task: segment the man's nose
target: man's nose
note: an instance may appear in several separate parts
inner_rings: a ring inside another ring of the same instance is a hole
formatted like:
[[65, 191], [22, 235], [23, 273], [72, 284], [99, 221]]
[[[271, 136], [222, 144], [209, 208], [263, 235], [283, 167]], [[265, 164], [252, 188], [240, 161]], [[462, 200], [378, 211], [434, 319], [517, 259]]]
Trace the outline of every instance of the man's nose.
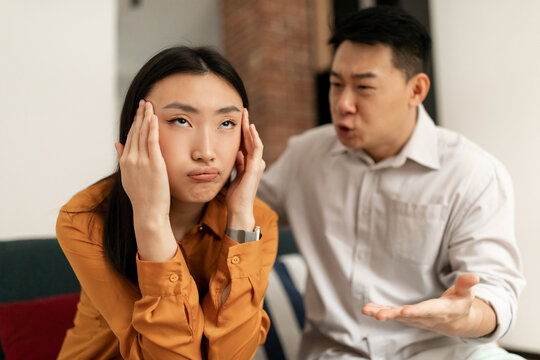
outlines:
[[211, 136], [211, 130], [202, 128], [196, 131], [196, 135], [193, 140], [194, 142], [193, 144], [192, 159], [196, 161], [202, 161], [206, 163], [212, 162], [216, 157]]
[[350, 114], [356, 113], [357, 107], [356, 100], [353, 91], [347, 88], [345, 88], [339, 95], [339, 96], [336, 100], [336, 109], [339, 115], [344, 116]]

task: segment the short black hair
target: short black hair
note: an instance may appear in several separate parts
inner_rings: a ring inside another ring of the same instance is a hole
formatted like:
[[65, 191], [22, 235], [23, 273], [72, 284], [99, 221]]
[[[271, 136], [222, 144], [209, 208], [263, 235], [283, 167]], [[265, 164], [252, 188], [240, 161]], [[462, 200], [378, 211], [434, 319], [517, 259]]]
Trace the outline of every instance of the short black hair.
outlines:
[[329, 41], [335, 52], [342, 42], [349, 40], [353, 42], [371, 45], [382, 44], [390, 47], [392, 51], [392, 58], [394, 66], [405, 73], [407, 80], [420, 72], [424, 72], [430, 55], [431, 47], [431, 38], [425, 27], [416, 19], [399, 7], [391, 6], [382, 6], [363, 9], [346, 17], [336, 25], [333, 35]]

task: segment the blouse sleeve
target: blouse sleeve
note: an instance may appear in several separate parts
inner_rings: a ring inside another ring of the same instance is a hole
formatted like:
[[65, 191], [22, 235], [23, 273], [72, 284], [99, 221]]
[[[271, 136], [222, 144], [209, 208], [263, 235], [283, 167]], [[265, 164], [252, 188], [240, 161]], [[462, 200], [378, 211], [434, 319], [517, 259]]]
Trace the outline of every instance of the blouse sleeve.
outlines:
[[137, 260], [139, 288], [113, 270], [105, 255], [102, 243], [102, 226], [96, 223], [95, 215], [90, 213], [69, 213], [63, 209], [59, 215], [57, 223], [57, 236], [60, 244], [78, 279], [82, 288], [108, 325], [119, 341], [120, 352], [123, 358], [136, 359], [200, 359], [203, 321], [196, 284], [190, 274], [181, 251], [177, 250], [176, 254], [170, 261], [161, 263]]
[[[209, 291], [203, 301], [203, 309], [205, 321], [204, 332], [208, 354], [208, 359], [249, 359], [253, 357], [259, 344], [264, 343], [270, 324], [268, 316], [263, 309], [263, 301], [268, 282], [268, 277], [276, 256], [278, 239], [277, 215], [266, 207], [265, 217], [256, 218], [257, 223], [261, 228], [261, 237], [259, 241], [239, 244], [227, 236], [223, 237], [222, 245], [216, 268], [211, 278]], [[231, 284], [230, 293], [226, 301], [222, 305], [221, 294], [228, 284]]]

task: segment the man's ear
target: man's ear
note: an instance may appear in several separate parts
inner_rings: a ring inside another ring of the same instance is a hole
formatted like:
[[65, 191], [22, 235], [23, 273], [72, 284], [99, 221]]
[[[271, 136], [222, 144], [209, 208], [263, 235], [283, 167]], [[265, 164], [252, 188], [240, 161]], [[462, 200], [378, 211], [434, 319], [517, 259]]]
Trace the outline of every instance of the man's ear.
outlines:
[[409, 86], [411, 91], [410, 96], [409, 104], [411, 107], [415, 107], [422, 103], [428, 93], [430, 86], [430, 81], [428, 76], [424, 73], [418, 73], [412, 77], [409, 81]]

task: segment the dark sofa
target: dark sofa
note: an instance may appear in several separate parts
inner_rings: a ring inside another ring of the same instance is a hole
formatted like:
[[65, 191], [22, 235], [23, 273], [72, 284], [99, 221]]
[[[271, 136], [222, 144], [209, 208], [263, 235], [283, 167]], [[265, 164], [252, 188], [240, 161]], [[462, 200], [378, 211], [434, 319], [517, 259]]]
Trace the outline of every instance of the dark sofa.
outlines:
[[[17, 351], [25, 353], [25, 358], [54, 358], [50, 354], [58, 352], [65, 330], [71, 326], [80, 287], [78, 282], [55, 238], [44, 239], [0, 241], [0, 339], [9, 341], [11, 345], [19, 347]], [[279, 341], [279, 334], [271, 328], [265, 347], [266, 357], [272, 359], [286, 358], [285, 353]], [[281, 230], [278, 256], [297, 252], [291, 232], [287, 230]], [[295, 309], [303, 306], [298, 303], [298, 292], [292, 287], [288, 272], [280, 271], [280, 278], [284, 279], [287, 291], [295, 292], [292, 297]], [[265, 308], [273, 320], [280, 312], [271, 310], [267, 301]], [[0, 347], [0, 360], [5, 360], [3, 347]], [[24, 346], [32, 338], [32, 348]], [[14, 331], [15, 327], [27, 327], [23, 330]], [[283, 265], [279, 260], [276, 262], [282, 271]], [[40, 342], [51, 349], [40, 348]], [[56, 338], [49, 338], [56, 332]]]

